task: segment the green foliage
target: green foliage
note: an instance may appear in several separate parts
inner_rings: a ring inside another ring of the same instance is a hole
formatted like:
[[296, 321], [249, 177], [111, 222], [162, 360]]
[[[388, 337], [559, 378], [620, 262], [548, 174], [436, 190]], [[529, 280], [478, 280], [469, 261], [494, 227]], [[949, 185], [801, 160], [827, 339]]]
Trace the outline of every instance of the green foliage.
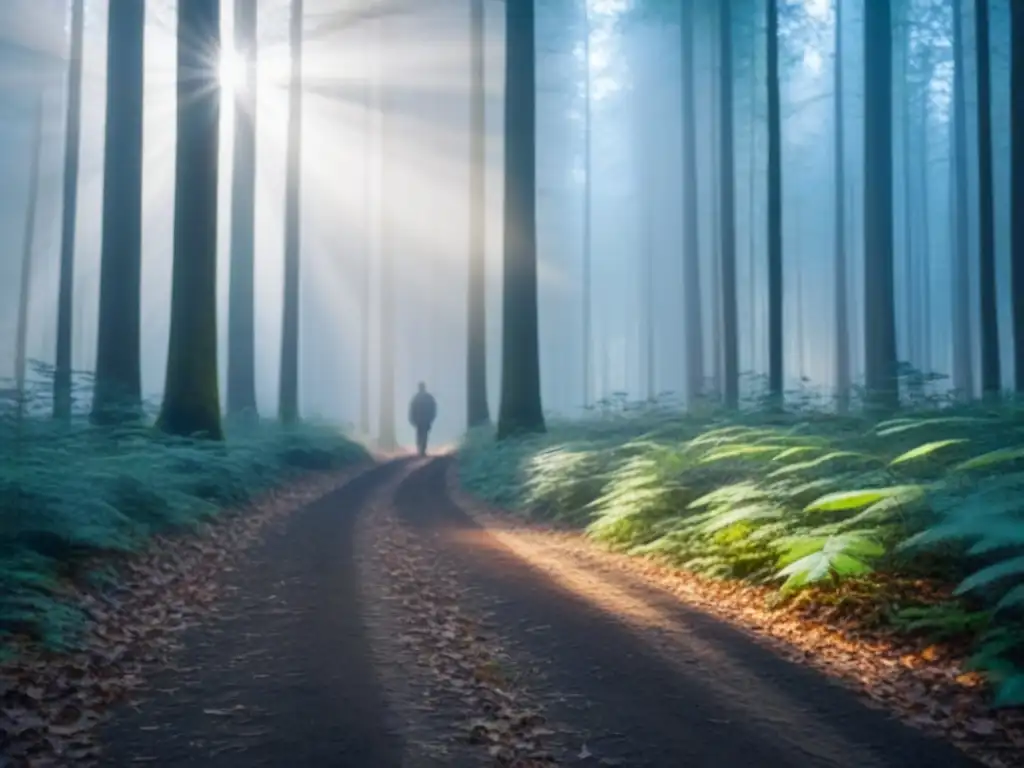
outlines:
[[482, 431], [470, 436], [459, 455], [462, 480], [472, 491], [500, 503], [584, 528], [589, 535], [632, 554], [658, 556], [677, 566], [711, 576], [778, 584], [783, 592], [867, 576], [876, 570], [897, 575], [938, 571], [960, 582], [957, 594], [972, 597], [972, 609], [957, 601], [930, 614], [928, 605], [893, 619], [904, 630], [978, 636], [976, 664], [998, 682], [1000, 704], [1024, 698], [1024, 678], [1011, 659], [1024, 658], [1024, 640], [1009, 644], [1004, 636], [1020, 638], [1024, 603], [1024, 414], [1009, 406], [999, 409], [945, 403], [940, 409], [932, 404], [885, 421], [809, 410], [686, 414], [658, 405], [605, 412], [579, 422], [549, 422], [549, 434], [527, 441], [496, 444]]
[[64, 577], [73, 574], [81, 558], [107, 552], [129, 552], [142, 547], [153, 534], [190, 527], [306, 471], [331, 469], [369, 458], [364, 450], [332, 427], [308, 424], [286, 429], [270, 422], [229, 436], [224, 443], [168, 437], [143, 424], [111, 428], [92, 426], [82, 414], [67, 424], [52, 420], [47, 413], [49, 398], [43, 395], [23, 406], [21, 418], [15, 404], [0, 402], [0, 635], [27, 634], [56, 647], [68, 643], [80, 617], [53, 597], [60, 594]]

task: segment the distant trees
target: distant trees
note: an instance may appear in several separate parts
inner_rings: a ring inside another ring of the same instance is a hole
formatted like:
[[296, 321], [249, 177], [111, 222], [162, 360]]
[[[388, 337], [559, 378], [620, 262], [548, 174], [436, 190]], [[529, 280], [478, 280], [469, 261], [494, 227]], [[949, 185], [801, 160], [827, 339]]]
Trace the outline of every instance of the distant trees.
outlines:
[[15, 387], [19, 394], [20, 402], [24, 402], [27, 364], [26, 349], [27, 345], [28, 317], [39, 191], [44, 111], [44, 90], [37, 97], [33, 144], [30, 157], [29, 185], [22, 245], [22, 259], [21, 264], [16, 333], [15, 368]]
[[53, 410], [55, 418], [66, 420], [70, 418], [72, 406], [72, 347], [74, 274], [81, 122], [82, 65], [84, 29], [84, 0], [72, 0], [71, 13], [64, 162], [58, 302], [57, 333], [54, 375]]
[[535, 85], [535, 15], [534, 0], [505, 3], [506, 16], [504, 202], [503, 328], [501, 394], [497, 431], [498, 439], [525, 433], [545, 431], [545, 422], [541, 403], [538, 326], [536, 202]]
[[767, 258], [768, 294], [768, 394], [777, 405], [782, 406], [784, 392], [783, 320], [782, 194], [780, 83], [779, 50], [779, 17], [778, 0], [767, 0], [767, 117], [768, 121], [767, 218], [768, 237]]
[[210, 61], [210, 51], [220, 51], [220, 0], [178, 0], [177, 99], [177, 130], [175, 184], [174, 251], [170, 329], [165, 389], [158, 427], [172, 434], [221, 439], [217, 357], [217, 230], [220, 93], [219, 73]]
[[95, 422], [109, 423], [137, 417], [141, 411], [140, 325], [141, 279], [144, 42], [146, 2], [121, 2], [111, 4], [108, 19], [107, 78], [101, 258], [98, 333], [92, 415]]
[[833, 149], [835, 184], [834, 189], [834, 266], [835, 358], [835, 382], [838, 410], [842, 413], [849, 409], [852, 382], [850, 340], [848, 269], [846, 246], [846, 182], [845, 165], [844, 96], [843, 0], [835, 0], [833, 87]]
[[255, 387], [254, 274], [256, 158], [256, 124], [257, 4], [251, 0], [234, 0], [234, 50], [244, 67], [242, 81], [235, 84], [234, 137], [232, 175], [232, 191], [227, 356], [226, 409], [229, 416], [236, 418], [257, 418]]
[[733, 94], [733, 40], [732, 0], [719, 0], [719, 40], [720, 70], [718, 79], [719, 113], [718, 125], [720, 133], [719, 152], [719, 209], [721, 276], [721, 291], [723, 362], [722, 374], [723, 400], [726, 407], [735, 409], [739, 403], [739, 342], [736, 271], [735, 176]]

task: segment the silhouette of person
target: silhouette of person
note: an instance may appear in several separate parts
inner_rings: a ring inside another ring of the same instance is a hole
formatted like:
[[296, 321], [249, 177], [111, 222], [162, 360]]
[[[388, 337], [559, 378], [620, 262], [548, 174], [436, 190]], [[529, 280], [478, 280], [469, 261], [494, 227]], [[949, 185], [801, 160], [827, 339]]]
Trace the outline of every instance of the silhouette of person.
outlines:
[[417, 452], [421, 456], [426, 455], [428, 434], [436, 417], [437, 409], [436, 401], [432, 394], [427, 392], [425, 383], [421, 382], [418, 385], [418, 390], [410, 402], [409, 411], [409, 421], [416, 431]]

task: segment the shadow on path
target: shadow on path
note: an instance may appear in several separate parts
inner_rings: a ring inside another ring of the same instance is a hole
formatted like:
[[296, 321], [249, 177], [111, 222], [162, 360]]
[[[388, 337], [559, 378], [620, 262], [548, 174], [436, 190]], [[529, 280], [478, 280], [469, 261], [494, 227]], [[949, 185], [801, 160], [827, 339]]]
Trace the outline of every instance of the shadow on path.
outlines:
[[809, 669], [785, 661], [727, 624], [651, 593], [644, 598], [652, 610], [675, 621], [671, 661], [655, 650], [657, 630], [638, 629], [565, 586], [500, 544], [454, 504], [447, 494], [445, 476], [450, 460], [442, 457], [413, 473], [399, 487], [395, 500], [402, 523], [426, 532], [438, 533], [442, 545], [464, 572], [466, 583], [493, 612], [497, 631], [525, 656], [543, 666], [543, 676], [526, 683], [550, 697], [549, 715], [586, 736], [587, 751], [608, 765], [667, 768], [738, 768], [744, 766], [791, 768], [964, 768], [977, 765], [947, 744], [934, 740], [863, 704], [853, 693]]
[[401, 764], [402, 740], [387, 728], [388, 720], [361, 622], [357, 576], [352, 549], [355, 518], [375, 490], [392, 478], [406, 462], [396, 461], [375, 468], [295, 514], [284, 531], [271, 536], [229, 580], [232, 592], [221, 604], [221, 616], [183, 635], [184, 648], [173, 664], [150, 680], [138, 708], [125, 707], [104, 730], [104, 766], [202, 766], [206, 768], [390, 768]]

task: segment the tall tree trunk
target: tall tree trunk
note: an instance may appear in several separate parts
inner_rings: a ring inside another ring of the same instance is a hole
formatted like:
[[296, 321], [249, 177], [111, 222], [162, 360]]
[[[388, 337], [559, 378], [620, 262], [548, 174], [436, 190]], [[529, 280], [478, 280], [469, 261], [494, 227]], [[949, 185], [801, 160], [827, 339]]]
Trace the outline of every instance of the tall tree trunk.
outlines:
[[833, 104], [833, 152], [835, 183], [834, 190], [834, 294], [833, 304], [836, 339], [835, 365], [837, 408], [841, 414], [849, 411], [852, 380], [851, 369], [848, 270], [846, 243], [845, 155], [843, 53], [842, 14], [842, 0], [835, 0], [834, 45], [835, 50], [833, 80], [834, 93]]
[[778, 27], [778, 0], [767, 0], [767, 82], [768, 128], [768, 280], [769, 396], [779, 408], [783, 405], [784, 388], [783, 321], [782, 197], [780, 86]]
[[222, 440], [217, 359], [217, 248], [220, 85], [215, 71], [209, 66], [210, 52], [220, 53], [220, 0], [178, 0], [177, 63], [177, 121], [173, 271], [170, 331], [164, 397], [158, 424], [161, 429], [172, 434]]
[[694, 9], [691, 0], [682, 0], [680, 7], [681, 48], [682, 118], [683, 128], [682, 171], [683, 268], [685, 325], [686, 393], [687, 402], [692, 405], [703, 393], [704, 385], [703, 334], [700, 271], [696, 129]]
[[[381, 206], [380, 289], [379, 320], [380, 336], [378, 389], [379, 395], [378, 447], [387, 451], [397, 448], [395, 417], [395, 303], [394, 252], [395, 230], [394, 204], [387, 195], [393, 190], [391, 170], [394, 166], [393, 120], [388, 111], [394, 106], [386, 97], [389, 88], [393, 87], [393, 80], [388, 76], [386, 62], [382, 62], [383, 71], [380, 80], [380, 114], [381, 178], [378, 198]], [[378, 21], [378, 42], [383, 43], [382, 22]]]
[[71, 33], [69, 59], [64, 165], [63, 172], [63, 196], [56, 352], [55, 356], [53, 410], [56, 419], [70, 420], [72, 407], [72, 342], [75, 245], [80, 144], [83, 39], [84, 35], [84, 0], [75, 0], [72, 4]]
[[141, 415], [141, 367], [140, 352], [142, 183], [143, 135], [145, 2], [112, 3], [108, 18], [107, 78], [101, 258], [96, 362], [92, 417], [96, 423], [115, 423], [135, 419]]
[[918, 340], [915, 322], [917, 299], [920, 286], [916, 284], [914, 269], [913, 205], [915, 196], [912, 181], [910, 144], [911, 140], [910, 105], [911, 9], [908, 4], [903, 7], [901, 50], [901, 70], [900, 96], [901, 112], [899, 117], [900, 135], [900, 166], [903, 214], [901, 223], [902, 245], [902, 260], [904, 267], [903, 294], [903, 304], [906, 345], [901, 358], [913, 367], [919, 366]]
[[991, 83], [989, 33], [989, 0], [975, 0], [975, 23], [979, 176], [979, 265], [981, 360], [981, 379], [983, 395], [988, 398], [998, 397], [1001, 389], [1001, 376], [996, 283], [993, 162], [991, 105]]
[[[921, 371], [926, 374], [933, 374], [932, 347], [931, 302], [931, 199], [929, 189], [929, 150], [930, 144], [929, 121], [929, 112], [930, 97], [928, 89], [930, 80], [926, 79], [921, 85], [918, 104], [917, 133], [918, 186], [919, 192], [920, 220], [919, 264], [920, 312], [919, 318], [921, 354]], [[926, 68], [926, 72], [931, 72], [931, 64], [929, 60]]]
[[582, 347], [583, 405], [586, 409], [591, 405], [593, 384], [592, 361], [594, 340], [592, 330], [592, 111], [590, 38], [591, 32], [589, 3], [585, 0], [583, 4], [584, 22], [584, 114], [583, 157], [584, 173], [582, 240], [582, 282], [581, 291], [582, 315]]
[[[370, 435], [370, 314], [372, 283], [372, 258], [375, 236], [379, 234], [377, 210], [373, 203], [373, 173], [379, 172], [378, 157], [373, 139], [375, 97], [377, 84], [368, 74], [364, 95], [364, 191], [365, 235], [362, 269], [363, 284], [360, 294], [361, 340], [360, 349], [360, 431], [365, 436]], [[374, 69], [377, 60], [375, 52]]]
[[14, 368], [15, 376], [15, 385], [19, 400], [19, 414], [24, 404], [26, 395], [28, 311], [30, 302], [35, 233], [38, 203], [44, 108], [44, 96], [42, 92], [38, 95], [34, 125], [34, 133], [30, 161], [29, 184], [26, 205], [25, 228], [23, 233], [22, 254], [16, 334], [16, 342]]
[[300, 314], [300, 220], [302, 133], [302, 46], [304, 10], [303, 0], [291, 0], [290, 31], [291, 69], [290, 75], [285, 204], [284, 268], [284, 288], [279, 392], [279, 418], [282, 423], [293, 423], [299, 420], [298, 386], [299, 372]]
[[963, 37], [962, 9], [960, 0], [953, 0], [953, 54], [954, 64], [953, 87], [952, 152], [953, 161], [951, 191], [953, 206], [951, 221], [954, 241], [953, 318], [953, 385], [961, 397], [969, 400], [974, 394], [973, 349], [970, 315], [971, 303], [969, 253], [969, 231], [967, 187], [967, 153], [965, 59]]
[[536, 91], [534, 30], [535, 26], [534, 0], [521, 0], [506, 4], [506, 59], [504, 183], [504, 205], [503, 330], [501, 396], [497, 429], [498, 440], [524, 433], [545, 431], [540, 382], [537, 275], [535, 100]]
[[[1011, 67], [1011, 211], [1024, 211], [1024, 0], [1010, 0], [1012, 26]], [[1015, 214], [1012, 218], [1011, 251], [1013, 334], [1015, 374], [1015, 389], [1018, 394], [1024, 394], [1024, 217]]]
[[235, 96], [230, 258], [227, 379], [227, 411], [230, 417], [254, 420], [258, 418], [255, 389], [254, 267], [255, 222], [257, 70], [257, 5], [251, 0], [235, 0], [235, 20], [234, 43], [235, 53], [244, 61], [245, 75], [243, 81], [236, 84]]
[[739, 404], [739, 342], [736, 261], [735, 183], [733, 92], [732, 27], [731, 0], [720, 0], [720, 35], [719, 116], [720, 141], [719, 172], [721, 247], [722, 329], [723, 351], [723, 394], [726, 407], [735, 409]]
[[898, 406], [897, 360], [894, 297], [893, 252], [892, 125], [892, 41], [890, 0], [876, 0], [865, 5], [865, 84], [866, 89], [864, 143], [865, 184], [864, 191], [864, 244], [865, 264], [864, 285], [865, 347], [865, 383], [871, 406], [890, 411]]
[[485, 16], [484, 0], [470, 0], [471, 85], [470, 91], [470, 178], [468, 314], [467, 383], [467, 425], [471, 428], [487, 423], [490, 419], [487, 394], [486, 253], [485, 227], [486, 165]]

